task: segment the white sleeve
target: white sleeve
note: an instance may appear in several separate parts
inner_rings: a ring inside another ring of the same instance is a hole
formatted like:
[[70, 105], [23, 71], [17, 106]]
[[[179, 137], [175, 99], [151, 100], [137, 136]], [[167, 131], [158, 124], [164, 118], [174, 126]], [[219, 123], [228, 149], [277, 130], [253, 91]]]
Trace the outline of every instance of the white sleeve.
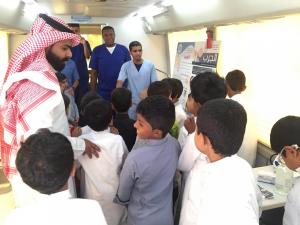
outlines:
[[186, 142], [187, 136], [188, 138], [188, 132], [183, 125], [180, 129], [178, 139], [178, 141], [180, 145], [180, 146], [182, 150]]
[[196, 147], [194, 141], [194, 134], [196, 133], [193, 133], [189, 135], [188, 136], [179, 158], [177, 169], [184, 172], [189, 172], [192, 168], [197, 158], [199, 157], [200, 153], [198, 149]]
[[75, 137], [67, 137], [68, 139], [71, 143], [74, 153], [74, 159], [76, 159], [81, 155], [82, 155], [85, 149], [85, 141], [83, 139]]

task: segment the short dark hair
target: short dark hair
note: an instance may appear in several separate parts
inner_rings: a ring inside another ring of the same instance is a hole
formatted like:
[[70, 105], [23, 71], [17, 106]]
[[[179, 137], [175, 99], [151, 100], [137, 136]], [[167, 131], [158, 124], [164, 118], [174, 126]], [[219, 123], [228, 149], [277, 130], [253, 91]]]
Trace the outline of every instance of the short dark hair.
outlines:
[[226, 82], [233, 91], [243, 91], [245, 87], [246, 83], [246, 78], [243, 72], [239, 70], [233, 70], [227, 74], [225, 78]]
[[81, 98], [79, 108], [80, 112], [79, 110], [80, 118], [79, 116], [79, 121], [78, 125], [82, 127], [86, 125], [86, 120], [85, 120], [83, 112], [86, 105], [93, 100], [98, 99], [102, 99], [102, 97], [101, 96], [96, 93], [98, 92], [93, 91], [89, 91]]
[[152, 83], [151, 83], [148, 88], [147, 93], [148, 96], [160, 95], [169, 98], [169, 97], [171, 94], [171, 88], [168, 83], [160, 81], [156, 81]]
[[151, 126], [153, 129], [157, 129], [162, 131], [162, 136], [164, 137], [166, 135], [173, 125], [175, 121], [175, 107], [173, 103], [167, 98], [163, 96], [157, 95], [155, 96], [151, 96], [146, 98], [139, 103], [136, 110], [138, 114], [142, 115], [145, 119]]
[[117, 88], [113, 90], [111, 98], [111, 101], [114, 107], [117, 112], [127, 112], [131, 105], [132, 100], [132, 96], [131, 91], [127, 89], [122, 87], [123, 88]]
[[221, 98], [225, 98], [227, 93], [226, 88], [226, 86], [223, 78], [221, 78], [218, 74], [211, 72], [205, 72], [197, 75], [191, 80], [190, 84], [191, 94], [194, 100], [202, 105], [207, 101], [212, 99]]
[[230, 156], [237, 153], [242, 143], [245, 131], [247, 121], [247, 117], [246, 112], [242, 105], [235, 101], [227, 99], [215, 99], [206, 102], [203, 106], [199, 109], [197, 117], [197, 125], [198, 135], [201, 131], [201, 133], [209, 138], [215, 152], [223, 156]]
[[113, 30], [111, 31], [115, 32], [113, 27], [111, 26], [104, 26], [102, 29], [102, 35], [104, 31]]
[[183, 86], [180, 80], [179, 80], [175, 78], [165, 78], [161, 81], [164, 82], [165, 82], [170, 86], [171, 90], [171, 98], [174, 99], [175, 97], [180, 98], [181, 95], [183, 91]]
[[62, 73], [58, 71], [55, 73], [57, 78], [59, 82], [60, 83], [68, 79], [67, 78], [63, 73]]
[[295, 144], [296, 144], [300, 147], [300, 117], [290, 115], [282, 118], [277, 121], [273, 126], [271, 130], [270, 136], [270, 140], [271, 148], [275, 151], [279, 153], [284, 146], [289, 146]]
[[59, 133], [51, 132], [47, 129], [40, 129], [37, 133], [30, 136], [25, 142], [21, 143], [21, 146], [17, 154], [16, 163], [17, 168], [24, 182], [32, 188], [44, 194], [51, 194], [59, 191], [66, 185], [73, 167], [74, 159], [74, 155], [71, 144], [65, 136]]
[[102, 98], [97, 92], [93, 91], [91, 91], [87, 92], [81, 99], [80, 104], [80, 109], [83, 110], [86, 105], [93, 100], [98, 99], [102, 99]]
[[111, 104], [107, 101], [103, 99], [97, 99], [92, 101], [86, 105], [83, 112], [86, 123], [89, 127], [95, 131], [102, 131], [108, 128], [110, 121], [111, 123], [112, 115], [112, 111]]
[[141, 43], [137, 41], [132, 41], [129, 45], [129, 50], [131, 51], [133, 47], [138, 46], [142, 47]]

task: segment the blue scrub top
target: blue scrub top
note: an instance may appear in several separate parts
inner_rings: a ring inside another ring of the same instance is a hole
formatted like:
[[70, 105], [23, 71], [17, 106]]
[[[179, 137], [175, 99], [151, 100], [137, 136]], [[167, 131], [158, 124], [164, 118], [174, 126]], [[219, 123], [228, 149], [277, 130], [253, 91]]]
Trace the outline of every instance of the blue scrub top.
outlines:
[[128, 50], [124, 45], [116, 44], [115, 48], [112, 54], [108, 51], [107, 47], [103, 44], [94, 48], [91, 58], [90, 63], [90, 68], [91, 68], [97, 71], [98, 80], [98, 84], [97, 91], [105, 100], [110, 100], [112, 90], [116, 88], [116, 83], [122, 64], [132, 59], [131, 58]]

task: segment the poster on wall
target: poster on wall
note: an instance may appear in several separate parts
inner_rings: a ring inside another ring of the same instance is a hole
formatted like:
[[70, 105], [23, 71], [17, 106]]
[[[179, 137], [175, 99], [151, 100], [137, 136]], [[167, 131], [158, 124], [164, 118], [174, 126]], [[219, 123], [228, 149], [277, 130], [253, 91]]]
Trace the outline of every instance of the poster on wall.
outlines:
[[216, 72], [219, 50], [219, 41], [212, 41], [212, 48], [206, 48], [206, 42], [179, 42], [177, 48], [175, 59], [175, 63], [173, 73], [173, 77], [178, 79], [182, 81], [183, 87], [183, 93], [180, 99], [181, 103], [185, 103], [188, 95], [190, 92], [190, 80], [197, 74], [208, 71]]

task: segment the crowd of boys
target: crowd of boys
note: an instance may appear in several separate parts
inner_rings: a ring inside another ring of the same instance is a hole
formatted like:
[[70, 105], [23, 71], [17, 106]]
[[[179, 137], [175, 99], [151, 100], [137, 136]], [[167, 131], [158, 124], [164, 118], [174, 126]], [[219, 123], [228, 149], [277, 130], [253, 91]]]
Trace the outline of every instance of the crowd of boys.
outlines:
[[[136, 41], [129, 44], [132, 61], [126, 47], [114, 43], [114, 29], [106, 26], [102, 32], [105, 43], [90, 53], [87, 42], [65, 25], [63, 21], [41, 14], [34, 25], [28, 41], [19, 48], [25, 50], [31, 42], [33, 47], [27, 55], [18, 50], [11, 60], [2, 90], [1, 97], [4, 134], [1, 138], [1, 151], [6, 175], [11, 179], [16, 201], [25, 197], [31, 201], [18, 201], [18, 207], [8, 216], [6, 224], [101, 224], [116, 225], [120, 224], [137, 225], [211, 225], [227, 224], [234, 225], [259, 225], [261, 197], [251, 167], [254, 163], [256, 143], [248, 130], [249, 124], [248, 108], [239, 94], [246, 89], [244, 74], [240, 70], [231, 71], [224, 80], [217, 73], [207, 72], [198, 74], [190, 81], [190, 90], [185, 111], [179, 100], [184, 88], [179, 79], [169, 78], [157, 81], [154, 64], [142, 58], [142, 45]], [[288, 116], [278, 121], [271, 130], [271, 147], [280, 153], [289, 168], [298, 171], [300, 166], [299, 140], [300, 117]], [[92, 80], [92, 90], [96, 90], [96, 84], [98, 79], [98, 92], [87, 92], [80, 82], [82, 74], [73, 78], [60, 72], [65, 62], [75, 65], [71, 60], [71, 47], [77, 45], [75, 56], [81, 51], [85, 59], [91, 56]], [[283, 221], [285, 225], [300, 224], [300, 206], [299, 183], [298, 179], [288, 197]], [[38, 116], [39, 124], [34, 124], [32, 116]], [[39, 31], [43, 38], [38, 39]], [[57, 32], [56, 36], [48, 33]], [[45, 106], [38, 112], [45, 101]], [[22, 187], [22, 192], [17, 191]]]

